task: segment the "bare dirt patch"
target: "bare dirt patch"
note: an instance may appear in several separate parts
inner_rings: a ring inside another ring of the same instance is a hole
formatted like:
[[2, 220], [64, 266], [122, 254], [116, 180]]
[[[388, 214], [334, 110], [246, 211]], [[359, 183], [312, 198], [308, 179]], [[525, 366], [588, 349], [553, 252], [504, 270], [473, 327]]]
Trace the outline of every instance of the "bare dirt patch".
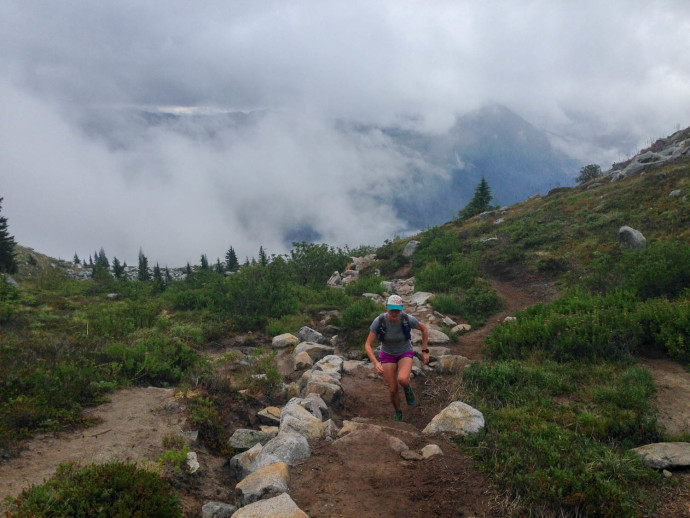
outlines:
[[39, 435], [24, 444], [20, 455], [0, 465], [0, 498], [18, 495], [22, 489], [41, 482], [52, 475], [60, 462], [75, 461], [85, 464], [106, 462], [114, 459], [138, 461], [143, 459], [153, 460], [163, 452], [162, 439], [166, 434], [178, 431], [185, 419], [184, 408], [173, 399], [173, 389], [151, 388], [127, 388], [110, 395], [110, 402], [84, 411], [85, 415], [100, 422], [91, 428], [74, 431]]

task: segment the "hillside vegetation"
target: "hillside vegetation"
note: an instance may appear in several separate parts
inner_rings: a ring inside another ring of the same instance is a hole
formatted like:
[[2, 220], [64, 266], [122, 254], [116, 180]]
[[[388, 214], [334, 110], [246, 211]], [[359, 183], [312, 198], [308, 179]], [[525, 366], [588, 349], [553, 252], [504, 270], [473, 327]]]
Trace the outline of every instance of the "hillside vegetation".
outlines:
[[[201, 394], [190, 402], [190, 420], [199, 427], [201, 440], [221, 454], [228, 454], [223, 424], [228, 421], [228, 401], [242, 401], [242, 391], [280, 399], [281, 378], [269, 349], [262, 347], [270, 337], [315, 323], [324, 310], [337, 310], [328, 322], [340, 328], [345, 347], [359, 352], [367, 327], [381, 307], [360, 296], [366, 292], [384, 293], [380, 281], [397, 275], [415, 275], [417, 291], [434, 291], [434, 309], [479, 327], [504, 303], [492, 288], [488, 278], [516, 279], [529, 273], [558, 283], [562, 294], [555, 302], [526, 309], [515, 321], [499, 325], [485, 342], [485, 361], [474, 363], [457, 382], [456, 396], [483, 411], [488, 425], [481, 435], [456, 444], [478, 459], [480, 467], [508, 494], [517, 515], [636, 516], [653, 510], [667, 482], [628, 452], [631, 447], [664, 439], [686, 440], [690, 437], [670, 437], [657, 425], [650, 374], [635, 363], [635, 356], [655, 352], [690, 365], [690, 164], [686, 159], [613, 182], [597, 179], [574, 188], [561, 188], [504, 209], [428, 229], [413, 238], [393, 240], [376, 249], [376, 261], [343, 291], [326, 288], [325, 283], [334, 270], [343, 271], [351, 256], [367, 253], [296, 242], [291, 254], [245, 265], [230, 276], [197, 266], [185, 280], [140, 282], [113, 278], [107, 270], [95, 268], [93, 281], [73, 281], [56, 261], [20, 247], [18, 285], [0, 281], [0, 448], [11, 454], [20, 442], [35, 433], [83, 424], [81, 409], [100, 402], [114, 388], [135, 384], [174, 385]], [[231, 377], [222, 367], [238, 358], [209, 361], [203, 353], [230, 341], [254, 347]], [[645, 250], [634, 250], [619, 246], [616, 235], [623, 224], [641, 231], [648, 242]], [[420, 242], [411, 260], [401, 253], [411, 239]], [[683, 196], [669, 197], [670, 192], [680, 189]]]

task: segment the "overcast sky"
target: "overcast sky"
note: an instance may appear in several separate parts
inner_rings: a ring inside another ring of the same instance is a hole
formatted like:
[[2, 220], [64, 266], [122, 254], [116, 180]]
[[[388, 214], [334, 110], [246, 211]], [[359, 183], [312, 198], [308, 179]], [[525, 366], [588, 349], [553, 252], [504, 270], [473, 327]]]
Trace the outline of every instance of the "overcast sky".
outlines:
[[[384, 200], [414, 162], [375, 130], [361, 136], [334, 131], [332, 120], [348, 119], [377, 124], [414, 124], [423, 131], [445, 132], [457, 116], [490, 103], [502, 103], [539, 128], [552, 132], [558, 145], [583, 163], [599, 162], [604, 169], [654, 140], [690, 125], [690, 12], [687, 1], [441, 1], [312, 1], [64, 0], [58, 1], [0, 0], [0, 161], [2, 212], [18, 242], [52, 256], [70, 260], [75, 252], [84, 258], [102, 246], [108, 255], [135, 264], [140, 247], [154, 265], [198, 264], [202, 252], [213, 262], [232, 245], [241, 257], [257, 255], [259, 244], [272, 253], [285, 253], [282, 237], [287, 228], [311, 224], [330, 245], [381, 244], [402, 226]], [[185, 113], [221, 113], [234, 110], [266, 110], [266, 115], [248, 131], [218, 129], [211, 138], [162, 126], [143, 127], [122, 114], [131, 107]], [[107, 125], [107, 137], [92, 128]]]

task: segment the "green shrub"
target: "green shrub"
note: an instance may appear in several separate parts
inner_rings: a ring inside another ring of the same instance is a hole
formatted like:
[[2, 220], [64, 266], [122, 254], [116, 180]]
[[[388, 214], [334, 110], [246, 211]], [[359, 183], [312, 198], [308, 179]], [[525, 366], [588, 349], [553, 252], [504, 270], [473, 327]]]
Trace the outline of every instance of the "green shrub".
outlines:
[[627, 250], [623, 253], [620, 266], [624, 275], [623, 288], [634, 291], [644, 300], [659, 297], [675, 298], [679, 296], [683, 290], [690, 288], [690, 243], [673, 241], [651, 243], [644, 251], [631, 251]]
[[8, 516], [19, 518], [40, 516], [45, 517], [118, 517], [122, 518], [135, 516], [156, 517], [181, 517], [182, 513], [177, 496], [168, 483], [154, 473], [137, 468], [134, 464], [122, 462], [112, 462], [104, 464], [95, 464], [80, 468], [74, 464], [60, 464], [54, 476], [43, 484], [34, 486], [24, 491], [12, 504]]
[[423, 291], [445, 292], [449, 292], [458, 287], [466, 289], [470, 288], [475, 281], [475, 278], [479, 276], [479, 272], [473, 262], [463, 256], [455, 255], [450, 261], [444, 262], [433, 261], [429, 262], [423, 267], [415, 272], [416, 289]]
[[689, 302], [683, 298], [673, 301], [655, 298], [642, 303], [632, 292], [616, 290], [604, 296], [586, 294], [581, 290], [570, 290], [559, 299], [548, 305], [537, 305], [517, 314], [517, 320], [497, 327], [485, 341], [489, 355], [495, 359], [526, 358], [538, 351], [547, 357], [559, 361], [578, 360], [596, 362], [604, 360], [615, 361], [624, 360], [640, 348], [653, 348], [684, 361], [690, 357], [687, 337], [690, 330]]
[[360, 277], [354, 282], [347, 285], [344, 290], [347, 295], [354, 296], [360, 296], [365, 293], [374, 293], [382, 295], [385, 291], [381, 283], [382, 281], [381, 276], [373, 275], [375, 276]]
[[383, 312], [383, 308], [368, 298], [364, 298], [353, 303], [342, 312], [341, 323], [343, 329], [347, 330], [368, 329], [371, 324], [376, 317]]
[[246, 358], [249, 364], [238, 376], [238, 388], [250, 390], [253, 394], [273, 395], [278, 391], [283, 380], [283, 378], [278, 369], [276, 360], [277, 350], [268, 351], [263, 348], [257, 348]]
[[18, 289], [7, 281], [6, 276], [0, 276], [0, 323], [7, 323], [19, 312], [19, 302], [20, 294]]
[[306, 316], [301, 314], [289, 314], [291, 315], [286, 315], [278, 319], [271, 320], [266, 327], [266, 334], [272, 337], [287, 333], [293, 333], [305, 326], [309, 324], [310, 319]]
[[189, 406], [191, 423], [195, 426], [199, 433], [199, 439], [211, 449], [222, 454], [227, 454], [232, 452], [232, 448], [228, 445], [229, 433], [224, 425], [221, 413], [210, 398], [198, 397], [191, 401]]
[[464, 245], [464, 241], [456, 231], [439, 227], [432, 227], [422, 234], [419, 244], [413, 258], [413, 263], [416, 268], [426, 265], [432, 262], [447, 263], [454, 257], [461, 253]]
[[191, 348], [178, 340], [161, 337], [152, 337], [138, 340], [134, 345], [114, 343], [105, 348], [103, 353], [107, 361], [122, 363], [122, 373], [137, 383], [149, 383], [162, 385], [175, 384], [180, 382], [186, 372], [198, 366], [202, 360]]
[[451, 294], [440, 294], [433, 297], [429, 302], [435, 310], [445, 314], [462, 316], [466, 320], [473, 326], [476, 327], [483, 325], [488, 317], [500, 310], [503, 306], [503, 301], [488, 282], [482, 281], [477, 281], [472, 287], [466, 290], [456, 290]]
[[534, 512], [545, 515], [635, 516], [649, 484], [660, 479], [654, 470], [645, 468], [628, 448], [659, 440], [653, 408], [653, 385], [649, 373], [640, 367], [615, 364], [559, 363], [547, 361], [542, 363], [508, 362], [476, 362], [463, 372], [464, 399], [483, 411], [487, 426], [479, 434], [459, 440], [459, 444], [478, 460], [483, 471], [491, 475], [496, 483]]

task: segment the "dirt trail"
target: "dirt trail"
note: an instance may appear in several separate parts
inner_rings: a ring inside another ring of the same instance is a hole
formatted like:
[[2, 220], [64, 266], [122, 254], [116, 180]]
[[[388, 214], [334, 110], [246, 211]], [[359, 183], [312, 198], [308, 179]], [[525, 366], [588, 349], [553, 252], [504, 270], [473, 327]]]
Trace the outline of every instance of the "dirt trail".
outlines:
[[123, 389], [110, 395], [110, 402], [85, 411], [85, 415], [99, 420], [100, 424], [83, 430], [39, 435], [26, 443], [20, 456], [0, 464], [0, 505], [5, 496], [17, 496], [22, 489], [41, 482], [53, 474], [59, 463], [74, 460], [83, 463], [100, 463], [115, 459], [154, 460], [163, 451], [162, 440], [167, 433], [176, 433], [185, 421], [184, 408], [173, 399], [173, 389], [149, 388]]
[[[290, 492], [293, 499], [312, 518], [326, 517], [461, 516], [488, 517], [505, 515], [508, 503], [477, 469], [472, 459], [460, 454], [445, 438], [425, 438], [420, 433], [433, 417], [453, 399], [454, 387], [449, 378], [432, 374], [412, 381], [418, 400], [416, 405], [404, 408], [405, 423], [390, 423], [390, 405], [384, 381], [372, 369], [360, 368], [353, 374], [344, 376], [345, 404], [336, 417], [336, 421], [355, 420], [383, 427], [386, 433], [398, 437], [416, 452], [431, 442], [440, 446], [444, 454], [443, 458], [426, 461], [407, 461], [381, 443], [381, 435], [373, 433], [362, 436], [341, 448], [326, 442], [314, 444], [312, 457], [296, 464], [291, 470]], [[110, 402], [85, 412], [101, 421], [99, 425], [83, 430], [39, 436], [27, 442], [20, 456], [0, 464], [0, 498], [18, 495], [22, 488], [41, 482], [53, 474], [58, 463], [74, 459], [84, 463], [105, 461], [110, 459], [153, 460], [163, 451], [162, 438], [185, 428], [185, 407], [174, 398], [173, 389], [135, 388], [118, 391], [110, 396]], [[493, 285], [506, 301], [506, 307], [483, 327], [462, 335], [459, 344], [450, 346], [453, 353], [479, 360], [483, 340], [500, 321], [529, 305], [550, 300], [556, 292], [541, 279], [493, 280]], [[651, 371], [657, 386], [661, 420], [669, 433], [687, 433], [690, 420], [690, 374], [675, 363], [666, 360], [651, 359], [641, 361]], [[231, 501], [234, 483], [224, 458], [211, 455], [200, 446], [195, 446], [202, 467], [199, 474], [178, 488], [186, 516], [199, 516], [202, 503], [210, 500]]]

